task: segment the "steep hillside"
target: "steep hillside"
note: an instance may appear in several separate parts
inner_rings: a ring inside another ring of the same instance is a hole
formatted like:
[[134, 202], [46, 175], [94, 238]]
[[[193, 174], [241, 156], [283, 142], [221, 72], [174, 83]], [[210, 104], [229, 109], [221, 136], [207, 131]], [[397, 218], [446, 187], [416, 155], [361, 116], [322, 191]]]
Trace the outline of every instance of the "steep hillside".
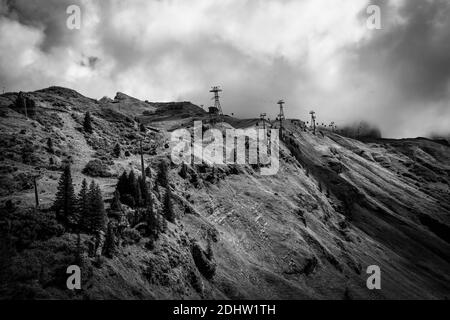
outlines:
[[[167, 103], [144, 102], [118, 92], [114, 100], [104, 98], [98, 101], [85, 97], [70, 89], [53, 87], [26, 93], [8, 93], [0, 96], [0, 203], [1, 208], [0, 225], [4, 238], [0, 250], [0, 298], [149, 299], [324, 299], [441, 299], [450, 297], [450, 147], [447, 142], [422, 139], [357, 141], [328, 131], [314, 133], [295, 122], [286, 120], [280, 147], [280, 171], [272, 176], [262, 176], [254, 165], [197, 165], [177, 166], [170, 162], [170, 131], [182, 127], [191, 129], [195, 120], [209, 120], [207, 112], [189, 102]], [[100, 185], [110, 221], [125, 219], [125, 231], [116, 235], [118, 247], [113, 257], [96, 257], [89, 252], [96, 236], [82, 233], [79, 240], [74, 230], [64, 229], [56, 220], [51, 209], [63, 165], [71, 163], [72, 177], [77, 193], [83, 179], [94, 180]], [[171, 190], [176, 218], [175, 223], [170, 222], [154, 243], [142, 229], [142, 221], [136, 218], [141, 211], [124, 205], [119, 212], [109, 208], [119, 176], [125, 171], [141, 172], [140, 141], [143, 149], [147, 180], [155, 210], [163, 215], [166, 189]], [[69, 291], [65, 285], [67, 266], [78, 262], [83, 264], [83, 284], [81, 291]], [[366, 269], [369, 265], [378, 265], [382, 272], [382, 290], [368, 290]], [[258, 120], [225, 117], [226, 124], [217, 124], [218, 128], [244, 128], [259, 125]], [[168, 188], [157, 185], [160, 160], [170, 163]], [[86, 132], [82, 123], [87, 112], [91, 113], [93, 133]], [[33, 177], [37, 177], [39, 208], [31, 210], [35, 205]]]

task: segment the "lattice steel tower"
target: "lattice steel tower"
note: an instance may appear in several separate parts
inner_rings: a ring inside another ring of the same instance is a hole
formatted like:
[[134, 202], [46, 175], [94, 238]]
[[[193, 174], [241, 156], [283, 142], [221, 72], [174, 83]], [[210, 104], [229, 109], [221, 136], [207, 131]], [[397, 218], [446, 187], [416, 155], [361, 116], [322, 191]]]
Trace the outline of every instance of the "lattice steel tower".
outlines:
[[311, 116], [311, 127], [313, 128], [313, 132], [315, 135], [316, 127], [316, 118], [315, 111], [311, 110], [310, 112]]
[[221, 90], [219, 86], [213, 86], [211, 90], [209, 91], [212, 93], [214, 93], [214, 97], [211, 99], [214, 99], [215, 103], [214, 102], [214, 107], [217, 109], [219, 116], [222, 116], [223, 114], [219, 99], [219, 92], [222, 92], [222, 88]]
[[283, 107], [284, 102], [285, 104], [284, 100], [280, 100], [276, 103], [278, 104], [280, 108], [280, 112], [278, 116], [278, 118], [280, 125], [280, 133], [282, 130], [282, 121], [285, 120], [284, 112]]
[[266, 113], [261, 113], [260, 115], [260, 119], [263, 123], [263, 129], [265, 130]]

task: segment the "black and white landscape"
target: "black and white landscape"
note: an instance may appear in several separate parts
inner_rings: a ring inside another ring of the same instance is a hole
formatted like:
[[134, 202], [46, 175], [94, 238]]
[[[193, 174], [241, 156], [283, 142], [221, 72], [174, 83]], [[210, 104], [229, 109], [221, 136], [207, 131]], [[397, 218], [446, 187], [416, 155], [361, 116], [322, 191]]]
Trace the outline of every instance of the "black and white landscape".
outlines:
[[[450, 3], [446, 1], [333, 1], [329, 0], [278, 1], [60, 1], [0, 0], [0, 167], [0, 299], [434, 299], [450, 299]], [[202, 148], [217, 141], [209, 130], [218, 129], [221, 135], [232, 129], [272, 129], [278, 136], [279, 171], [271, 175], [261, 175], [262, 164], [219, 164], [194, 157], [182, 165], [174, 161], [174, 133], [181, 129], [195, 137], [194, 125], [201, 122]], [[81, 269], [79, 286], [68, 280], [70, 265]], [[221, 110], [209, 107], [215, 104], [212, 86], [220, 86]], [[82, 21], [76, 28], [77, 7]], [[376, 24], [377, 7], [380, 14], [380, 29]], [[379, 280], [372, 283], [374, 266]]]

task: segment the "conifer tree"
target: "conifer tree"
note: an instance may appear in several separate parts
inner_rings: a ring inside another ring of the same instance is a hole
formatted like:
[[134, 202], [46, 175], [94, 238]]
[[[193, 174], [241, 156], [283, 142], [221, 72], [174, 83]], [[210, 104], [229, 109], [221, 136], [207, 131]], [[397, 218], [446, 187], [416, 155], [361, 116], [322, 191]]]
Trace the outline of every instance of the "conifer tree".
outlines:
[[146, 166], [145, 173], [146, 177], [151, 178], [152, 178], [151, 171], [151, 169], [149, 165], [147, 168]]
[[147, 236], [155, 240], [158, 238], [159, 232], [159, 224], [158, 215], [154, 212], [152, 203], [151, 205], [148, 205], [145, 211], [146, 232], [146, 236]]
[[188, 178], [187, 177], [187, 166], [185, 162], [183, 162], [181, 168], [180, 172], [179, 173], [180, 177], [182, 177], [184, 179]]
[[81, 242], [81, 237], [80, 233], [77, 233], [77, 238], [76, 251], [75, 260], [75, 264], [81, 267], [81, 268], [84, 267], [84, 255], [83, 248]]
[[92, 179], [89, 185], [87, 196], [87, 201], [88, 213], [89, 213], [85, 220], [86, 228], [86, 230], [90, 232], [91, 233], [93, 233], [93, 206], [95, 195], [95, 191], [96, 185], [95, 183]]
[[114, 145], [113, 153], [114, 157], [119, 158], [121, 154], [121, 147], [119, 143], [116, 143], [115, 147]]
[[110, 207], [111, 210], [116, 211], [121, 211], [122, 209], [122, 205], [120, 201], [120, 194], [118, 190], [116, 189], [114, 193], [114, 194]]
[[172, 196], [170, 188], [167, 188], [167, 189], [164, 196], [163, 203], [163, 212], [165, 217], [167, 221], [174, 223], [175, 221], [175, 213], [173, 207], [172, 200]]
[[59, 181], [58, 186], [55, 202], [53, 204], [53, 208], [55, 211], [59, 220], [67, 227], [73, 227], [77, 223], [76, 212], [76, 200], [71, 174], [70, 166], [71, 165], [67, 164], [64, 169]]
[[106, 225], [106, 213], [102, 196], [100, 188], [94, 181], [92, 181], [89, 188], [88, 198], [89, 200], [89, 216], [88, 223], [90, 231], [94, 233], [104, 230]]
[[136, 178], [134, 172], [134, 170], [131, 170], [128, 176], [127, 184], [127, 188], [128, 192], [127, 193], [131, 194], [134, 198], [135, 196], [137, 191], [136, 190], [137, 183], [136, 182]]
[[84, 131], [88, 133], [92, 133], [93, 131], [92, 123], [92, 119], [89, 111], [85, 115], [84, 119], [83, 124]]
[[88, 230], [89, 208], [88, 189], [88, 185], [86, 179], [83, 179], [80, 191], [78, 195], [77, 202], [77, 209], [79, 217], [79, 229], [86, 230]]
[[138, 184], [138, 182], [134, 173], [134, 170], [131, 170], [128, 176], [127, 189], [127, 193], [130, 194], [134, 201], [134, 205], [132, 206], [140, 206], [140, 205], [142, 201], [140, 190]]
[[156, 180], [159, 185], [165, 188], [167, 188], [169, 183], [168, 178], [168, 168], [167, 163], [163, 160], [159, 162], [158, 173]]
[[193, 171], [190, 181], [194, 186], [196, 188], [198, 188], [200, 185], [200, 180], [198, 175], [197, 172]]
[[27, 142], [25, 143], [24, 143], [20, 150], [21, 152], [21, 154], [22, 162], [26, 164], [32, 164], [34, 159], [34, 154], [33, 156], [34, 151], [34, 147], [32, 143], [31, 142]]
[[104, 255], [109, 258], [113, 258], [115, 255], [117, 250], [115, 232], [114, 227], [112, 223], [109, 223], [107, 229], [105, 241], [104, 246]]
[[125, 170], [120, 177], [119, 177], [116, 189], [119, 193], [121, 197], [121, 201], [123, 202], [123, 198], [125, 194], [129, 192], [128, 187], [128, 178], [127, 173]]
[[136, 207], [142, 207], [143, 203], [142, 195], [140, 186], [138, 181], [136, 181], [135, 192], [135, 201]]
[[142, 202], [142, 206], [146, 206], [149, 204], [150, 200], [150, 195], [146, 181], [140, 176], [138, 179], [138, 185], [140, 189], [140, 191]]
[[54, 148], [52, 139], [49, 137], [47, 140], [47, 151], [52, 154], [54, 154]]

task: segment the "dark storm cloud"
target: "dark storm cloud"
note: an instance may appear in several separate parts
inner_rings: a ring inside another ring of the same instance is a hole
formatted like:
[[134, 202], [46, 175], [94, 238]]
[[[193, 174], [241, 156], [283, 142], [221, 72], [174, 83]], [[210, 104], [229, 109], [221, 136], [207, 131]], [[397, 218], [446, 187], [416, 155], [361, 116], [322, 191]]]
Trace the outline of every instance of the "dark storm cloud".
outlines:
[[46, 52], [55, 46], [65, 46], [69, 45], [76, 40], [77, 33], [73, 32], [66, 28], [66, 18], [67, 20], [66, 8], [70, 5], [77, 5], [82, 8], [80, 0], [5, 0], [6, 9], [3, 15], [11, 20], [15, 20], [24, 25], [34, 27], [42, 30], [45, 36], [41, 46], [42, 50]]
[[[320, 122], [337, 121], [341, 124], [367, 118], [380, 127], [385, 135], [395, 137], [424, 135], [430, 132], [443, 132], [450, 127], [449, 97], [450, 79], [450, 0], [383, 0], [375, 1], [381, 8], [383, 30], [365, 29], [367, 1], [306, 0], [302, 1], [251, 1], [231, 0], [226, 2], [205, 0], [177, 1], [147, 1], [0, 0], [0, 82], [10, 90], [32, 90], [55, 84], [70, 87], [92, 97], [113, 96], [118, 90], [142, 99], [155, 100], [189, 100], [207, 107], [210, 103], [209, 87], [220, 84], [224, 89], [222, 100], [226, 112], [245, 117], [254, 117], [265, 111], [274, 119], [276, 112], [276, 101], [281, 98], [286, 100], [286, 112], [289, 117], [307, 119], [310, 108], [315, 108]], [[82, 9], [82, 29], [74, 31], [66, 28], [66, 7], [77, 3]]]
[[90, 57], [82, 57], [84, 58], [80, 61], [80, 65], [84, 67], [88, 67], [92, 69], [96, 69], [95, 68], [100, 59], [98, 57], [92, 56], [88, 56]]
[[[374, 37], [363, 43], [357, 51], [360, 58], [358, 68], [376, 75], [397, 88], [406, 100], [426, 102], [448, 99], [450, 79], [450, 1], [446, 0], [425, 1], [421, 0], [407, 0], [397, 11], [399, 23], [389, 25], [381, 31], [374, 33]], [[389, 10], [388, 6], [383, 10]]]

